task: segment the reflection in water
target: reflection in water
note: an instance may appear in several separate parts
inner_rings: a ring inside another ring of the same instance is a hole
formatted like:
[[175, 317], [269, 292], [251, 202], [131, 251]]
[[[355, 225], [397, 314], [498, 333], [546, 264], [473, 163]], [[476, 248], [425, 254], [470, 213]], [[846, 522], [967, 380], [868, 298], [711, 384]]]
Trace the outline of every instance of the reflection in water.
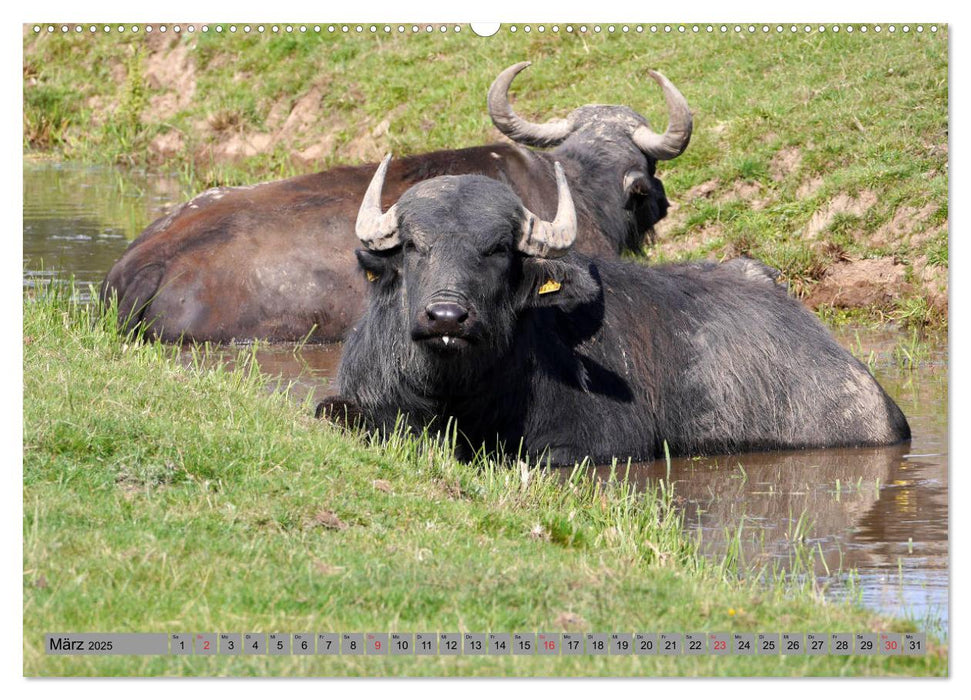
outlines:
[[[831, 573], [855, 570], [860, 576], [852, 582], [867, 605], [893, 614], [909, 613], [939, 634], [946, 634], [947, 610], [947, 488], [945, 455], [933, 455], [934, 459], [911, 454], [909, 445], [880, 448], [839, 449], [757, 453], [707, 458], [671, 460], [669, 473], [665, 463], [633, 464], [627, 478], [639, 487], [667, 478], [685, 513], [686, 527], [699, 535], [704, 553], [720, 558], [737, 545], [742, 563], [753, 570], [785, 568], [808, 549], [813, 556], [815, 573], [837, 595], [847, 594], [847, 576], [831, 577]], [[596, 467], [593, 471], [603, 480], [609, 479], [610, 467]]]
[[23, 257], [24, 289], [32, 288], [37, 282], [55, 279], [63, 282], [73, 275], [79, 292], [84, 300], [89, 299], [88, 285], [98, 288], [110, 267], [126, 249], [130, 240], [153, 220], [165, 212], [165, 207], [178, 203], [182, 196], [174, 180], [100, 168], [80, 168], [44, 161], [25, 161], [24, 166]]
[[[854, 590], [865, 605], [894, 615], [909, 615], [926, 630], [945, 637], [948, 617], [948, 388], [946, 344], [933, 345], [916, 370], [903, 370], [895, 360], [895, 347], [906, 337], [892, 329], [881, 331], [844, 331], [838, 339], [862, 359], [871, 359], [877, 378], [908, 416], [914, 437], [910, 445], [878, 449], [810, 450], [671, 460], [670, 475], [675, 494], [684, 499], [686, 526], [699, 533], [704, 550], [719, 558], [739, 530], [744, 562], [756, 566], [787, 563], [798, 535], [816, 551], [816, 573], [836, 597]], [[29, 289], [39, 278], [74, 275], [83, 294], [88, 283], [97, 287], [129, 241], [164, 210], [186, 198], [173, 181], [111, 171], [24, 163], [24, 289]], [[262, 372], [278, 379], [294, 400], [314, 404], [329, 393], [340, 353], [340, 346], [289, 346], [257, 346], [255, 353]], [[631, 466], [630, 478], [641, 484], [668, 477], [665, 464]], [[213, 348], [206, 362], [233, 364], [241, 348]], [[855, 570], [853, 585], [847, 588], [847, 575], [829, 576], [828, 572]], [[607, 469], [597, 467], [598, 478], [606, 478]], [[186, 350], [182, 361], [192, 363], [192, 353]]]

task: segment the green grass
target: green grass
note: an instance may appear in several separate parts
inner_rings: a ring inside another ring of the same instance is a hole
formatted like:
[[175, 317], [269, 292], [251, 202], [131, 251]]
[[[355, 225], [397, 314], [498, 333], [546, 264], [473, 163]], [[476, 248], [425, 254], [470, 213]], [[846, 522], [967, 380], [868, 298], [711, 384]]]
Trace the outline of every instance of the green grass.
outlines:
[[[297, 404], [270, 387], [246, 349], [232, 370], [179, 356], [173, 348], [121, 338], [110, 320], [73, 301], [71, 289], [55, 285], [24, 297], [24, 671], [26, 675], [727, 675], [942, 675], [948, 670], [946, 646], [915, 658], [793, 657], [346, 658], [46, 657], [42, 634], [55, 631], [175, 632], [220, 631], [767, 631], [914, 630], [910, 622], [883, 619], [852, 605], [825, 603], [811, 585], [771, 571], [747, 572], [730, 552], [721, 562], [704, 559], [693, 536], [684, 532], [675, 494], [664, 482], [635, 493], [620, 478], [599, 486], [581, 471], [524, 469], [490, 462], [457, 463], [446, 441], [400, 436], [378, 446], [313, 420], [310, 406]], [[811, 571], [812, 548], [795, 544], [792, 560]]]

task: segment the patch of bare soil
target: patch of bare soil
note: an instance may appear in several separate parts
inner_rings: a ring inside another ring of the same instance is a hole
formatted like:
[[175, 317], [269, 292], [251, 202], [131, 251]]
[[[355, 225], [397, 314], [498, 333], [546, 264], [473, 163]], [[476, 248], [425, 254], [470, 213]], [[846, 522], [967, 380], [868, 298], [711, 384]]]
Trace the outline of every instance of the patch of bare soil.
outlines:
[[926, 256], [921, 256], [913, 261], [912, 266], [913, 283], [921, 289], [927, 300], [930, 307], [945, 316], [948, 312], [948, 293], [949, 285], [948, 268], [930, 264]]
[[[149, 36], [148, 44], [151, 50], [148, 54], [144, 68], [144, 76], [147, 83], [157, 93], [150, 96], [148, 112], [153, 121], [164, 120], [189, 107], [196, 93], [196, 70], [188, 46], [176, 37], [155, 33]], [[163, 160], [184, 152], [184, 136], [181, 132], [172, 129], [159, 134], [150, 145], [150, 150]]]
[[717, 179], [712, 179], [691, 188], [676, 200], [671, 200], [666, 217], [654, 226], [656, 240], [663, 242], [672, 236], [674, 230], [680, 227], [684, 220], [684, 213], [681, 202], [687, 203], [700, 198], [710, 198], [718, 189], [721, 181]]
[[[290, 105], [289, 101], [281, 100], [271, 108], [267, 121], [268, 130], [264, 132], [246, 131], [234, 122], [232, 114], [214, 114], [195, 126], [207, 143], [199, 146], [193, 156], [201, 162], [231, 162], [272, 151], [281, 142], [296, 152], [294, 159], [300, 163], [321, 160], [336, 144], [337, 128], [314, 143], [306, 143], [306, 135], [319, 123], [324, 85], [317, 85]], [[192, 55], [187, 45], [176, 38], [156, 37], [145, 61], [145, 79], [157, 94], [151, 97], [149, 109], [153, 120], [164, 119], [189, 106], [196, 93], [196, 73]], [[163, 159], [183, 152], [186, 137], [178, 131], [169, 130], [156, 137], [151, 144], [152, 151]]]
[[674, 237], [670, 235], [657, 237], [657, 243], [652, 250], [669, 258], [677, 258], [686, 253], [708, 246], [713, 242], [722, 238], [724, 234], [723, 227], [718, 222], [709, 222], [704, 225], [693, 229], [682, 236]]
[[305, 94], [298, 99], [294, 104], [283, 124], [274, 134], [275, 140], [289, 142], [318, 122], [320, 118], [321, 110], [322, 89], [318, 86], [314, 86]]
[[758, 198], [763, 190], [760, 183], [749, 181], [735, 181], [732, 185], [731, 189], [720, 195], [717, 200], [720, 203], [724, 203], [734, 200], [740, 200], [749, 203], [753, 210], [762, 210], [768, 203], [768, 198]]
[[659, 241], [659, 249], [666, 253], [674, 253], [689, 250], [694, 246], [690, 242], [709, 240], [714, 235], [721, 235], [721, 228], [718, 224], [706, 225], [701, 230], [690, 232], [679, 240], [674, 249], [670, 250], [664, 247], [671, 239], [675, 230], [679, 228], [685, 219], [685, 213], [681, 203], [687, 203], [700, 199], [712, 199], [721, 204], [736, 200], [748, 202], [755, 211], [764, 208], [770, 201], [768, 197], [758, 198], [764, 192], [760, 183], [738, 179], [727, 186], [720, 180], [715, 178], [699, 184], [689, 189], [676, 201], [672, 200], [666, 217], [655, 225], [655, 240]]
[[273, 136], [269, 134], [258, 133], [246, 134], [239, 132], [228, 133], [228, 136], [210, 147], [214, 159], [221, 162], [232, 161], [265, 153], [269, 151], [273, 143]]
[[291, 158], [294, 163], [301, 165], [312, 165], [323, 161], [334, 150], [336, 143], [336, 138], [333, 133], [329, 133], [322, 136], [320, 140], [299, 151], [292, 154]]
[[151, 143], [151, 148], [153, 152], [163, 159], [177, 156], [183, 152], [184, 144], [183, 134], [179, 130], [172, 129], [157, 136]]
[[717, 191], [721, 183], [719, 179], [712, 179], [691, 188], [684, 194], [683, 201], [690, 201], [699, 198], [707, 198]]
[[277, 100], [270, 108], [265, 121], [267, 128], [272, 131], [278, 130], [290, 115], [291, 109], [290, 100], [286, 98]]
[[729, 123], [725, 121], [718, 121], [709, 127], [709, 131], [717, 138], [721, 138], [725, 133], [728, 129]]
[[872, 242], [878, 245], [884, 245], [904, 241], [913, 242], [915, 232], [936, 212], [937, 208], [932, 202], [919, 209], [911, 206], [901, 206], [896, 209], [891, 220], [880, 227], [874, 232]]
[[782, 149], [775, 155], [770, 163], [769, 168], [770, 175], [774, 181], [781, 182], [798, 168], [802, 160], [802, 153], [797, 147], [788, 147]]
[[118, 57], [114, 56], [109, 59], [109, 74], [113, 82], [117, 84], [125, 83], [128, 73], [126, 66]]
[[144, 77], [149, 87], [162, 94], [153, 95], [150, 101], [150, 111], [153, 120], [165, 119], [190, 106], [196, 91], [196, 74], [195, 67], [186, 44], [174, 37], [164, 40], [159, 50], [148, 53], [144, 68]]
[[85, 102], [86, 106], [90, 109], [91, 117], [90, 125], [93, 127], [101, 127], [105, 122], [105, 115], [112, 114], [118, 105], [105, 97], [101, 96], [91, 96]]
[[806, 199], [811, 197], [819, 190], [823, 183], [823, 178], [819, 176], [816, 176], [804, 182], [798, 187], [796, 194], [797, 198], [802, 199]]
[[826, 271], [820, 281], [811, 288], [806, 302], [811, 307], [831, 306], [839, 308], [856, 308], [869, 306], [883, 308], [891, 307], [894, 301], [909, 290], [910, 286], [906, 279], [906, 267], [890, 258], [879, 258], [875, 259], [847, 260], [834, 263]]
[[815, 238], [830, 225], [838, 214], [849, 214], [855, 216], [861, 216], [877, 202], [877, 194], [869, 190], [863, 190], [858, 197], [853, 197], [845, 193], [839, 193], [820, 210], [813, 214], [807, 226], [805, 234], [807, 238]]
[[[206, 143], [200, 146], [194, 156], [200, 162], [233, 162], [248, 157], [272, 152], [281, 146], [291, 153], [294, 164], [315, 166], [340, 147], [343, 160], [365, 162], [379, 160], [389, 149], [388, 135], [394, 111], [373, 126], [366, 121], [357, 125], [358, 134], [345, 143], [339, 138], [348, 125], [331, 120], [327, 131], [320, 133], [320, 123], [326, 86], [322, 83], [315, 86], [291, 104], [289, 100], [281, 100], [272, 105], [267, 116], [265, 131], [246, 130], [230, 119], [234, 115], [213, 114], [207, 120], [196, 125], [197, 130], [206, 136]], [[153, 145], [155, 152], [171, 154], [171, 149], [179, 142], [170, 133], [157, 138]]]

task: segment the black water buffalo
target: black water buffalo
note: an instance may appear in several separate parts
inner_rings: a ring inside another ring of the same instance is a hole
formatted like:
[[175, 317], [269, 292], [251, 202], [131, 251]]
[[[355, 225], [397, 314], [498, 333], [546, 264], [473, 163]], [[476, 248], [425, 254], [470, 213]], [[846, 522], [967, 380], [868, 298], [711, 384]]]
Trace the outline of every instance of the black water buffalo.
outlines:
[[[339, 340], [363, 309], [366, 292], [354, 260], [354, 220], [361, 198], [377, 166], [340, 167], [319, 173], [247, 187], [210, 189], [149, 226], [131, 245], [107, 275], [100, 294], [105, 302], [117, 295], [119, 315], [127, 330], [139, 326], [149, 336], [167, 340], [225, 341], [254, 339], [321, 342]], [[488, 103], [495, 123], [506, 133], [525, 144], [558, 147], [549, 154], [507, 143], [420, 155], [396, 161], [388, 173], [384, 192], [390, 203], [418, 181], [446, 174], [477, 173], [508, 183], [527, 205], [541, 215], [550, 215], [557, 200], [552, 160], [561, 161], [577, 195], [578, 250], [605, 257], [639, 247], [652, 226], [666, 214], [668, 204], [662, 184], [655, 176], [656, 161], [674, 158], [688, 145], [692, 123], [686, 100], [667, 79], [652, 70], [647, 73], [662, 87], [669, 110], [669, 126], [663, 134], [652, 132], [645, 119], [625, 106], [584, 106], [564, 120], [535, 125], [517, 117], [505, 97], [511, 80], [529, 64], [523, 62], [503, 71], [490, 89]]]
[[505, 184], [475, 175], [439, 177], [413, 186], [383, 215], [380, 208], [381, 165], [361, 207], [356, 232], [365, 246], [356, 253], [371, 288], [367, 311], [348, 335], [338, 372], [338, 396], [318, 406], [318, 415], [360, 419], [369, 430], [388, 431], [400, 413], [412, 428], [454, 421], [472, 451], [478, 448], [571, 464], [588, 456], [599, 463], [613, 458], [649, 460], [662, 454], [665, 442], [674, 456], [774, 449], [892, 444], [910, 438], [906, 417], [863, 365], [837, 343], [817, 319], [775, 281], [775, 271], [751, 259], [648, 267], [631, 262], [596, 259], [571, 251], [578, 230], [569, 187], [557, 164], [559, 202], [555, 219], [546, 221], [529, 210]]

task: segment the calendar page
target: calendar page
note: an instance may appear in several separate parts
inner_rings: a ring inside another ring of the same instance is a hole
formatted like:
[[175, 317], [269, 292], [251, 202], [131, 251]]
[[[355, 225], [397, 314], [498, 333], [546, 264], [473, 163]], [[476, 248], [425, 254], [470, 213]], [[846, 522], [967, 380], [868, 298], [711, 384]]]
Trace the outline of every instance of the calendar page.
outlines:
[[398, 7], [383, 21], [335, 21], [324, 5], [274, 22], [272, 6], [239, 22], [66, 22], [49, 15], [23, 23], [23, 675], [30, 677], [397, 677], [948, 676], [949, 672], [949, 25], [921, 8], [859, 22], [756, 22], [651, 20], [652, 8], [630, 6], [625, 20], [577, 21], [471, 23]]

